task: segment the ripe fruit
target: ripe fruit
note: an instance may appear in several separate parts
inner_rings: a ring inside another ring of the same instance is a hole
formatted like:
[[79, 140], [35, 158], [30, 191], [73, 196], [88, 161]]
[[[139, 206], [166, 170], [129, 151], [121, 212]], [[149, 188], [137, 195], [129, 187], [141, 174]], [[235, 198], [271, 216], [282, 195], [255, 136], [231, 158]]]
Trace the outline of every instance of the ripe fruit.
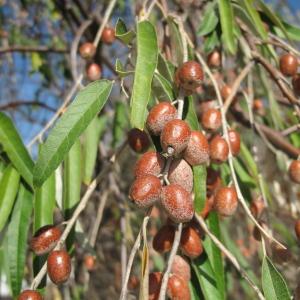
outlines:
[[221, 53], [217, 50], [212, 51], [208, 56], [207, 59], [208, 66], [212, 68], [217, 68], [221, 66], [222, 60]]
[[224, 101], [228, 98], [232, 91], [232, 88], [228, 85], [224, 85], [220, 91], [222, 97]]
[[220, 173], [218, 171], [211, 169], [213, 168], [208, 168], [207, 171], [207, 177], [206, 181], [207, 191], [208, 196], [212, 194], [221, 186], [222, 182], [220, 177]]
[[30, 243], [30, 247], [34, 252], [37, 255], [43, 255], [51, 251], [56, 245], [61, 236], [61, 231], [58, 227], [51, 225], [46, 225], [37, 230], [36, 232], [32, 238]]
[[215, 196], [214, 207], [214, 208], [220, 215], [225, 216], [231, 216], [236, 211], [238, 204], [238, 199], [236, 191], [234, 187], [221, 187], [217, 192]]
[[176, 159], [172, 161], [172, 162], [169, 169], [168, 178], [170, 183], [181, 185], [184, 189], [190, 193], [193, 189], [193, 173], [192, 169], [188, 163], [183, 159]]
[[150, 111], [148, 115], [146, 123], [147, 127], [151, 134], [156, 135], [160, 135], [166, 123], [176, 118], [177, 112], [176, 108], [169, 102], [160, 102], [160, 103], [154, 106], [153, 107]]
[[160, 181], [156, 176], [152, 175], [143, 175], [145, 176], [138, 177], [133, 183], [130, 189], [130, 197], [138, 207], [143, 208], [147, 208], [151, 206], [157, 201], [160, 199], [161, 186], [161, 182]]
[[149, 151], [142, 155], [140, 159], [136, 163], [134, 171], [134, 175], [137, 177], [145, 175], [151, 175], [158, 176], [162, 171], [164, 167], [165, 161], [163, 157], [160, 153], [153, 151]]
[[296, 183], [300, 183], [300, 161], [296, 160], [293, 160], [289, 167], [289, 171], [288, 169], [290, 179], [294, 182]]
[[161, 197], [161, 203], [166, 212], [172, 221], [176, 223], [187, 222], [191, 220], [193, 216], [194, 212], [193, 204], [191, 196], [184, 188], [177, 184], [171, 184], [162, 188]]
[[96, 52], [96, 47], [92, 44], [94, 43], [87, 42], [83, 44], [82, 44], [79, 49], [79, 52], [82, 58], [86, 59], [90, 59], [94, 56]]
[[87, 66], [86, 71], [87, 76], [90, 81], [94, 81], [100, 79], [101, 77], [102, 71], [101, 73], [101, 68], [98, 64], [94, 63], [92, 63]]
[[196, 229], [192, 226], [188, 226], [184, 228], [183, 227], [180, 243], [180, 248], [183, 254], [193, 259], [197, 257], [202, 254], [203, 250], [203, 248], [201, 240], [199, 234]]
[[292, 255], [289, 249], [283, 249], [280, 245], [273, 243], [271, 243], [272, 257], [274, 261], [275, 262], [279, 264], [285, 263], [289, 261], [292, 257]]
[[240, 136], [238, 132], [232, 129], [231, 128], [228, 132], [228, 134], [230, 145], [231, 152], [233, 156], [235, 156], [239, 154], [240, 150]]
[[295, 223], [295, 232], [298, 239], [300, 240], [300, 220], [297, 220]]
[[206, 111], [206, 112], [202, 114], [201, 123], [204, 128], [204, 129], [208, 130], [215, 131], [221, 127], [222, 121], [221, 114], [219, 110], [214, 108], [211, 108]]
[[188, 282], [186, 281], [182, 278], [174, 274], [172, 274], [169, 278], [167, 286], [167, 293], [168, 297], [172, 300], [190, 300], [190, 293], [189, 289]]
[[210, 145], [210, 157], [212, 161], [219, 164], [226, 161], [228, 157], [229, 152], [229, 148], [227, 143], [224, 138], [223, 138], [219, 135], [217, 135], [211, 140]]
[[84, 265], [88, 271], [92, 271], [95, 270], [96, 261], [96, 257], [90, 254], [88, 254], [84, 256]]
[[163, 129], [160, 137], [161, 145], [163, 149], [166, 153], [169, 153], [169, 149], [171, 148], [175, 151], [171, 154], [177, 155], [184, 150], [187, 146], [191, 133], [191, 131], [188, 125], [185, 121], [179, 119], [175, 119], [170, 121], [165, 125]]
[[164, 253], [170, 251], [172, 247], [174, 239], [175, 234], [175, 230], [174, 226], [167, 224], [160, 228], [159, 230], [154, 237], [153, 242], [153, 246], [154, 250], [160, 253]]
[[114, 28], [110, 27], [105, 27], [102, 33], [101, 39], [102, 41], [103, 42], [107, 44], [112, 44], [115, 40], [116, 36], [115, 38], [115, 32]]
[[175, 255], [171, 268], [171, 273], [172, 273], [184, 279], [184, 281], [189, 281], [191, 278], [191, 269], [189, 264], [183, 257], [179, 255]]
[[211, 196], [207, 198], [206, 199], [204, 207], [200, 213], [200, 216], [205, 219], [208, 215], [212, 209], [214, 205], [214, 196]]
[[300, 74], [296, 74], [293, 78], [292, 80], [292, 84], [294, 92], [297, 96], [300, 96]]
[[71, 271], [71, 260], [69, 254], [64, 250], [55, 250], [50, 253], [47, 259], [47, 271], [50, 278], [53, 283], [57, 284], [61, 284], [67, 281], [70, 275]]
[[197, 89], [197, 87], [201, 86], [201, 82], [202, 82], [204, 78], [204, 74], [202, 68], [200, 64], [194, 61], [190, 61], [183, 63], [177, 70], [175, 74], [175, 81], [176, 85], [191, 94], [192, 93]]
[[128, 286], [128, 288], [132, 290], [136, 289], [139, 285], [140, 282], [138, 277], [135, 275], [131, 275], [129, 279]]
[[25, 290], [19, 294], [18, 299], [19, 300], [41, 300], [43, 299], [42, 295], [38, 292], [33, 290]]
[[149, 274], [149, 295], [148, 300], [157, 300], [159, 296], [162, 279], [163, 276], [161, 272], [153, 272]]
[[130, 130], [128, 134], [128, 143], [132, 150], [138, 153], [142, 153], [146, 151], [149, 147], [150, 146], [150, 142], [148, 136], [145, 131], [142, 131], [136, 128], [134, 128]]
[[296, 74], [298, 67], [298, 62], [297, 57], [289, 53], [285, 54], [280, 57], [279, 67], [280, 65], [280, 70], [284, 76], [293, 76]]
[[264, 201], [262, 197], [260, 196], [251, 202], [250, 206], [250, 210], [252, 214], [255, 218], [259, 218], [261, 215], [265, 207]]
[[187, 146], [184, 152], [183, 156], [186, 161], [191, 165], [194, 166], [204, 164], [208, 162], [209, 158], [209, 145], [207, 140], [204, 134], [203, 134], [199, 131], [191, 131], [191, 135]]

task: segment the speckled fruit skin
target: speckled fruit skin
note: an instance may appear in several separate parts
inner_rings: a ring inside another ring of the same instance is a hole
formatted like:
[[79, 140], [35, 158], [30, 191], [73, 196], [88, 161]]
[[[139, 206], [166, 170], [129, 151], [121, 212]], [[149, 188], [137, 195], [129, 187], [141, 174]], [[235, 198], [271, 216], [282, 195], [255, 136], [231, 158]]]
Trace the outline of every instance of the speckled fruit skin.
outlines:
[[147, 208], [151, 206], [157, 201], [160, 199], [161, 187], [161, 183], [159, 179], [155, 176], [153, 175], [143, 175], [145, 176], [138, 177], [133, 183], [130, 189], [130, 197], [139, 208]]
[[286, 54], [285, 54], [280, 57], [280, 61], [279, 64], [281, 73], [286, 76], [294, 76], [297, 72], [298, 66], [298, 62], [297, 57], [296, 57], [293, 55], [288, 53]]
[[177, 184], [171, 184], [162, 188], [161, 197], [161, 203], [166, 212], [168, 216], [173, 222], [178, 223], [187, 222], [191, 220], [194, 214], [194, 209], [192, 200], [191, 196], [184, 188]]
[[184, 281], [189, 281], [191, 278], [191, 269], [189, 264], [183, 257], [179, 255], [175, 255], [171, 268], [171, 273], [172, 273], [182, 278], [183, 278]]
[[20, 300], [41, 300], [43, 299], [42, 295], [38, 292], [33, 290], [23, 290], [25, 291], [21, 292], [17, 299]]
[[265, 207], [264, 201], [262, 197], [260, 196], [259, 196], [251, 202], [250, 206], [250, 210], [252, 214], [255, 218], [260, 218], [261, 215]]
[[299, 73], [295, 75], [292, 80], [292, 84], [294, 92], [297, 96], [300, 96], [300, 75]]
[[215, 196], [214, 207], [214, 208], [220, 215], [225, 216], [230, 216], [234, 214], [237, 208], [238, 204], [238, 200], [236, 191], [234, 187], [221, 187], [217, 192]]
[[204, 74], [202, 68], [200, 64], [194, 61], [190, 61], [183, 63], [177, 70], [175, 74], [175, 83], [176, 85], [184, 90], [186, 90], [188, 94], [192, 94], [198, 87], [200, 87], [202, 82], [204, 78]]
[[294, 182], [300, 184], [300, 161], [296, 160], [293, 160], [290, 165], [288, 171], [290, 179]]
[[184, 189], [190, 193], [193, 189], [193, 172], [191, 166], [183, 159], [174, 159], [171, 164], [169, 169], [168, 178], [169, 182], [175, 184], [181, 185]]
[[55, 250], [50, 253], [47, 259], [47, 271], [50, 278], [53, 283], [57, 284], [61, 284], [67, 281], [69, 278], [71, 271], [71, 260], [69, 254], [64, 250]]
[[156, 135], [160, 135], [165, 125], [170, 121], [176, 118], [177, 114], [177, 111], [175, 107], [169, 102], [159, 102], [161, 103], [155, 105], [150, 111], [147, 118], [146, 124], [148, 129], [151, 134]]
[[159, 153], [154, 151], [149, 151], [142, 155], [140, 159], [137, 162], [135, 166], [134, 173], [135, 176], [138, 177], [145, 175], [151, 175], [158, 176], [162, 171], [164, 167], [165, 161], [164, 157]]
[[221, 53], [217, 50], [212, 51], [208, 56], [207, 59], [207, 63], [209, 67], [213, 68], [217, 68], [221, 66], [222, 60]]
[[79, 49], [79, 52], [82, 58], [86, 59], [90, 59], [94, 56], [96, 52], [96, 48], [93, 44], [93, 43], [88, 42], [83, 44], [82, 44]]
[[115, 32], [114, 28], [110, 27], [105, 27], [102, 34], [101, 39], [101, 41], [107, 44], [112, 44], [115, 40], [116, 36], [115, 38]]
[[218, 130], [221, 126], [222, 123], [221, 118], [221, 114], [219, 110], [214, 108], [211, 108], [206, 111], [206, 112], [202, 114], [201, 121], [201, 123], [204, 129], [212, 131], [214, 131]]
[[43, 255], [51, 251], [56, 245], [61, 236], [61, 231], [58, 227], [51, 225], [46, 225], [42, 227], [35, 233], [30, 242], [30, 247], [34, 252], [37, 255]]
[[166, 152], [168, 151], [168, 147], [172, 147], [174, 149], [174, 153], [173, 153], [175, 156], [182, 152], [187, 146], [190, 138], [191, 132], [191, 131], [188, 125], [185, 121], [179, 119], [175, 119], [170, 121], [165, 125], [163, 129], [160, 137], [161, 145], [164, 151]]
[[172, 274], [169, 278], [167, 286], [167, 293], [168, 297], [172, 300], [190, 300], [190, 293], [189, 289], [188, 282], [186, 281], [182, 278], [174, 274]]
[[197, 257], [202, 254], [203, 250], [203, 248], [201, 240], [199, 234], [196, 229], [192, 226], [188, 226], [184, 228], [183, 227], [180, 243], [180, 248], [183, 254], [193, 259]]
[[136, 128], [132, 128], [128, 133], [128, 143], [132, 150], [138, 153], [143, 153], [149, 149], [150, 143], [147, 133]]
[[227, 160], [229, 152], [229, 148], [227, 143], [226, 140], [219, 135], [217, 135], [211, 140], [210, 145], [210, 157], [213, 162], [219, 164], [224, 162]]
[[165, 253], [171, 250], [173, 244], [175, 233], [175, 229], [173, 225], [168, 224], [161, 227], [154, 237], [153, 242], [153, 246], [154, 250], [160, 253]]
[[95, 270], [96, 266], [96, 257], [90, 254], [86, 254], [84, 257], [84, 264], [85, 268], [89, 271], [91, 271]]
[[295, 223], [294, 230], [295, 228], [295, 233], [299, 241], [300, 239], [300, 220], [297, 220]]
[[102, 74], [101, 68], [98, 64], [94, 63], [92, 63], [88, 65], [86, 71], [87, 76], [90, 81], [94, 81], [100, 79]]
[[148, 300], [157, 300], [159, 296], [160, 288], [163, 276], [161, 272], [153, 272], [149, 274], [149, 296]]
[[231, 128], [228, 132], [228, 134], [230, 145], [231, 152], [233, 156], [237, 156], [239, 154], [240, 150], [240, 142], [241, 144], [240, 136], [238, 132], [232, 129]]
[[183, 157], [190, 165], [194, 166], [204, 164], [208, 162], [209, 160], [209, 145], [207, 139], [204, 134], [203, 134], [199, 131], [191, 131], [191, 135], [187, 146], [184, 152]]
[[208, 168], [207, 171], [207, 177], [206, 181], [207, 191], [207, 195], [209, 196], [215, 193], [216, 190], [220, 187], [221, 187], [222, 183], [221, 179], [220, 174], [218, 171], [211, 169], [213, 168]]

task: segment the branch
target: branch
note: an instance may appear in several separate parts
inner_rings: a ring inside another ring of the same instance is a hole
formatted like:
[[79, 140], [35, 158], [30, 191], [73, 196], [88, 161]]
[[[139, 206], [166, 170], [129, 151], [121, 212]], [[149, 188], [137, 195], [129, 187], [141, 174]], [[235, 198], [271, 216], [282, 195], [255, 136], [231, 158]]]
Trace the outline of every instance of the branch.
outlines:
[[0, 106], [0, 110], [5, 110], [14, 109], [19, 106], [39, 106], [44, 108], [50, 111], [55, 112], [56, 112], [56, 109], [42, 102], [38, 101], [15, 101], [1, 105]]
[[11, 52], [33, 52], [48, 53], [52, 52], [53, 53], [68, 53], [69, 50], [66, 48], [59, 48], [44, 46], [29, 46], [16, 45], [12, 46], [6, 47], [1, 47], [0, 50], [0, 54]]

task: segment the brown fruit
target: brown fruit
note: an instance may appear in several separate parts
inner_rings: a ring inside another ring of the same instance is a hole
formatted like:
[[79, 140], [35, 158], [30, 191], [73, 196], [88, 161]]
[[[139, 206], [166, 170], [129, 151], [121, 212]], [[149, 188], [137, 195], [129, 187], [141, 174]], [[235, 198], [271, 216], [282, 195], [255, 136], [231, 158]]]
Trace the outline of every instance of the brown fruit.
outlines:
[[300, 220], [297, 220], [295, 223], [295, 232], [298, 239], [300, 240]]
[[186, 161], [191, 165], [194, 166], [204, 164], [208, 162], [209, 160], [209, 145], [207, 140], [204, 134], [203, 134], [199, 131], [191, 131], [191, 135], [187, 146], [184, 152], [183, 156]]
[[191, 196], [184, 188], [177, 184], [171, 184], [162, 188], [161, 197], [161, 203], [163, 207], [168, 215], [170, 219], [176, 223], [187, 222], [191, 220], [194, 214], [194, 209], [192, 200]]
[[96, 47], [92, 44], [94, 43], [87, 42], [83, 44], [82, 44], [79, 49], [79, 52], [82, 58], [86, 59], [90, 59], [95, 56], [96, 51]]
[[261, 215], [265, 207], [264, 201], [262, 197], [260, 196], [251, 202], [250, 206], [250, 210], [252, 214], [255, 218], [260, 218]]
[[160, 199], [161, 187], [161, 183], [159, 179], [155, 176], [153, 175], [143, 175], [145, 176], [138, 177], [133, 183], [130, 189], [130, 197], [138, 207], [143, 208], [147, 208], [151, 206], [157, 201]]
[[47, 271], [50, 278], [53, 283], [57, 284], [61, 284], [67, 281], [69, 278], [71, 271], [71, 260], [69, 254], [64, 250], [55, 250], [50, 253], [47, 259]]
[[229, 148], [227, 143], [226, 140], [219, 135], [215, 135], [217, 136], [214, 136], [210, 143], [210, 157], [212, 161], [219, 164], [226, 161], [228, 157], [229, 152]]
[[224, 101], [228, 98], [232, 91], [232, 88], [228, 85], [224, 85], [221, 90], [220, 92], [222, 97]]
[[87, 76], [90, 81], [94, 81], [100, 79], [101, 77], [102, 71], [101, 73], [101, 68], [98, 64], [94, 63], [92, 63], [87, 66], [86, 71]]
[[34, 290], [25, 290], [19, 294], [18, 299], [19, 300], [41, 300], [43, 299], [42, 295], [38, 292]]
[[172, 300], [190, 300], [190, 293], [189, 289], [188, 282], [183, 279], [183, 278], [178, 276], [174, 274], [172, 274], [169, 278], [167, 286], [167, 293], [168, 297]]
[[206, 178], [207, 192], [208, 196], [215, 193], [216, 190], [220, 187], [221, 187], [222, 182], [221, 180], [220, 173], [217, 171], [211, 168], [208, 168], [207, 171], [207, 180]]
[[53, 250], [61, 236], [61, 231], [58, 227], [51, 225], [46, 225], [37, 230], [36, 232], [32, 238], [30, 243], [30, 247], [34, 252], [37, 255], [43, 255]]
[[214, 203], [214, 208], [220, 215], [225, 216], [229, 216], [233, 215], [237, 208], [238, 204], [238, 199], [236, 191], [237, 190], [233, 187], [221, 187], [217, 192], [215, 196]]
[[294, 92], [297, 96], [300, 96], [300, 75], [299, 73], [295, 75], [292, 80], [292, 84]]
[[142, 155], [140, 159], [137, 162], [135, 166], [134, 173], [135, 176], [138, 177], [145, 175], [151, 175], [158, 176], [162, 171], [164, 167], [165, 161], [164, 157], [159, 153], [154, 151], [149, 151]]
[[241, 142], [239, 133], [236, 131], [232, 129], [231, 128], [228, 132], [228, 134], [230, 145], [231, 152], [233, 156], [237, 156], [239, 154], [240, 150], [240, 142]]
[[95, 270], [96, 266], [96, 257], [90, 254], [88, 254], [84, 256], [84, 264], [85, 268], [89, 271], [91, 271]]
[[149, 295], [148, 300], [157, 300], [159, 296], [160, 290], [163, 274], [160, 272], [153, 272], [149, 274]]
[[160, 253], [164, 253], [170, 251], [172, 247], [174, 239], [175, 234], [175, 230], [174, 226], [170, 225], [167, 224], [160, 228], [159, 230], [154, 237], [153, 242], [153, 246], [154, 250]]
[[190, 193], [193, 189], [193, 172], [191, 166], [183, 159], [174, 159], [171, 164], [169, 169], [168, 178], [169, 182], [175, 184], [181, 185], [184, 189]]
[[176, 118], [177, 114], [177, 111], [175, 107], [169, 102], [160, 102], [160, 103], [154, 106], [153, 106], [148, 115], [146, 123], [147, 127], [151, 134], [156, 135], [160, 135], [166, 123]]
[[208, 55], [207, 60], [208, 66], [212, 68], [216, 68], [220, 67], [222, 63], [222, 59], [221, 54], [218, 50], [215, 50], [213, 51]]
[[114, 28], [110, 27], [105, 27], [102, 34], [101, 39], [101, 41], [107, 44], [112, 44], [115, 40], [116, 36], [115, 38], [115, 32]]
[[183, 63], [177, 70], [175, 74], [175, 84], [179, 87], [186, 91], [187, 91], [188, 94], [192, 94], [201, 84], [204, 78], [204, 74], [202, 68], [200, 64], [194, 61], [190, 61]]
[[289, 249], [283, 249], [280, 245], [273, 243], [271, 243], [272, 257], [274, 261], [275, 262], [279, 264], [287, 263], [287, 262], [291, 260], [292, 256], [292, 255]]
[[288, 171], [290, 179], [294, 182], [296, 183], [300, 183], [300, 161], [298, 160], [293, 160], [289, 167]]
[[191, 269], [189, 263], [183, 257], [179, 255], [175, 255], [171, 268], [171, 273], [172, 273], [184, 279], [184, 281], [189, 281], [191, 278]]
[[184, 228], [183, 227], [180, 243], [180, 248], [183, 254], [193, 259], [201, 255], [203, 251], [203, 248], [199, 233], [197, 231], [193, 226], [188, 226]]
[[280, 57], [279, 67], [280, 65], [280, 70], [284, 76], [294, 76], [297, 72], [298, 66], [298, 62], [297, 57], [289, 53], [285, 54]]
[[213, 209], [214, 203], [214, 197], [212, 194], [210, 197], [206, 198], [205, 204], [204, 207], [200, 213], [199, 213], [201, 217], [205, 219], [209, 214], [212, 209]]
[[145, 131], [142, 131], [136, 128], [132, 128], [128, 133], [128, 143], [132, 150], [138, 153], [141, 153], [146, 152], [150, 145], [150, 142], [148, 136]]
[[129, 279], [128, 285], [128, 289], [134, 290], [135, 289], [138, 287], [140, 282], [139, 279], [136, 275], [131, 275]]
[[214, 131], [218, 130], [221, 126], [222, 122], [221, 114], [219, 110], [214, 108], [211, 108], [206, 111], [206, 112], [202, 114], [201, 123], [204, 128], [204, 129]]
[[[191, 131], [188, 125], [185, 121], [179, 119], [175, 119], [170, 121], [165, 125], [163, 129], [160, 137], [161, 145], [163, 149], [166, 153], [177, 155], [180, 153], [187, 147], [191, 133]], [[170, 153], [170, 149], [173, 149], [174, 153]]]

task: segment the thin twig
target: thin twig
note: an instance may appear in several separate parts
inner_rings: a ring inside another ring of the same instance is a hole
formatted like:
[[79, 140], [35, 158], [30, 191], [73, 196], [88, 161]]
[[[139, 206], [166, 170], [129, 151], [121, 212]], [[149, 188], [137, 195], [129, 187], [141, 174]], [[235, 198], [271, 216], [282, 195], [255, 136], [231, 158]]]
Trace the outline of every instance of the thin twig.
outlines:
[[68, 53], [69, 50], [66, 48], [57, 48], [45, 46], [28, 46], [16, 45], [14, 46], [4, 47], [0, 48], [0, 54], [12, 52], [25, 52], [23, 53], [30, 52], [50, 53]]
[[283, 130], [282, 132], [281, 130], [281, 134], [284, 136], [286, 136], [298, 131], [299, 133], [300, 129], [300, 124], [296, 124], [288, 128]]
[[12, 109], [14, 109], [19, 106], [39, 106], [48, 110], [52, 112], [56, 112], [56, 109], [50, 106], [43, 102], [37, 101], [14, 101], [1, 105], [0, 106], [0, 111]]

